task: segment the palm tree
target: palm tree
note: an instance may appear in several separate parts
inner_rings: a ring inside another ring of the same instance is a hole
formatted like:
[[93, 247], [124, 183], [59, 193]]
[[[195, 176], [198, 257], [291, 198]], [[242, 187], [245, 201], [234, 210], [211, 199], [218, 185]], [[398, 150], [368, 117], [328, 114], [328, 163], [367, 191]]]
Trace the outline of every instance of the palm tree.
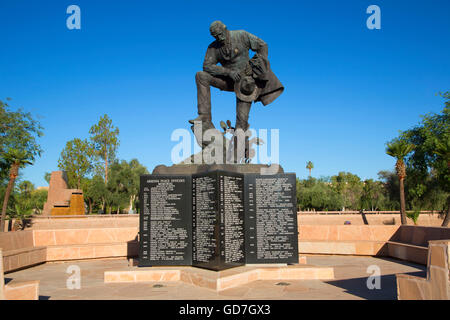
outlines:
[[391, 156], [397, 159], [396, 166], [395, 164], [397, 174], [399, 179], [400, 189], [400, 202], [401, 224], [407, 224], [405, 204], [404, 184], [404, 180], [406, 176], [406, 166], [404, 162], [404, 158], [414, 149], [414, 145], [404, 140], [396, 139], [387, 144], [386, 153]]
[[2, 209], [0, 223], [0, 232], [4, 231], [6, 216], [7, 207], [10, 195], [13, 189], [15, 181], [18, 175], [19, 168], [23, 167], [27, 164], [32, 164], [31, 160], [32, 156], [25, 151], [15, 149], [11, 149], [5, 154], [4, 159], [10, 164], [9, 181], [5, 194]]
[[[450, 135], [444, 135], [444, 137], [443, 141], [439, 141], [437, 139], [435, 143], [436, 145], [436, 149], [435, 147], [434, 153], [440, 157], [447, 162], [447, 172], [450, 173]], [[450, 221], [450, 194], [447, 198], [447, 212], [445, 216], [444, 220], [442, 224], [442, 227], [447, 227]]]
[[309, 171], [309, 175], [311, 178], [311, 171], [314, 167], [313, 163], [310, 161], [308, 161], [306, 167]]

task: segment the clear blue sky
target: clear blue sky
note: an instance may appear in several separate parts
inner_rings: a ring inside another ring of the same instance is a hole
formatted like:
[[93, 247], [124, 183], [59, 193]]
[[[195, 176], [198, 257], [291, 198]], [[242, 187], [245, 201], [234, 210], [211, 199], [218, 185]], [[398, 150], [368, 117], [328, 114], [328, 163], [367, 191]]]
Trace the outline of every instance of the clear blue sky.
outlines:
[[[442, 111], [444, 101], [435, 93], [450, 90], [450, 0], [418, 1], [382, 0], [252, 1], [118, 1], [80, 0], [64, 1], [0, 0], [0, 38], [2, 42], [0, 53], [0, 98], [13, 97], [12, 106], [21, 106], [39, 116], [46, 134], [40, 141], [45, 153], [34, 164], [23, 170], [23, 178], [30, 180], [37, 186], [46, 185], [43, 173], [57, 170], [57, 160], [67, 141], [76, 137], [87, 138], [89, 129], [106, 112], [120, 129], [119, 159], [137, 158], [151, 170], [158, 164], [170, 164], [170, 153], [175, 143], [169, 140], [175, 128], [189, 128], [187, 120], [196, 116], [196, 92], [194, 74], [201, 69], [206, 48], [212, 40], [208, 28], [212, 21], [220, 19], [231, 29], [244, 29], [260, 37], [268, 43], [272, 69], [287, 89], [275, 102], [266, 107], [258, 103], [252, 107], [250, 122], [253, 128], [280, 128], [280, 161], [286, 171], [296, 172], [299, 177], [307, 177], [306, 162], [310, 159], [314, 164], [313, 177], [326, 176], [349, 170], [363, 178], [377, 178], [377, 171], [394, 168], [394, 160], [385, 154], [385, 143], [397, 135], [399, 130], [405, 130], [418, 123], [422, 114]], [[235, 99], [233, 93], [221, 93], [216, 88], [212, 92], [213, 116], [217, 127], [219, 120], [235, 119]], [[66, 9], [71, 3], [81, 7], [81, 30], [67, 30], [66, 25]], [[368, 30], [366, 26], [366, 7], [376, 3], [381, 9], [381, 30]]]

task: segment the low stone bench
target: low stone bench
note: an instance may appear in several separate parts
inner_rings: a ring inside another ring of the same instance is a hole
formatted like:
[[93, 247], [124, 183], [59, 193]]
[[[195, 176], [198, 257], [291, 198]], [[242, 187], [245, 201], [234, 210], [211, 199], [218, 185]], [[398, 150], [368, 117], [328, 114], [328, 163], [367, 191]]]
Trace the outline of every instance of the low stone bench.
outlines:
[[394, 235], [388, 240], [388, 256], [425, 265], [427, 265], [429, 242], [435, 240], [446, 240], [450, 239], [450, 228], [417, 226], [407, 225], [402, 225]]
[[4, 262], [4, 271], [9, 272], [36, 265], [41, 264], [46, 262], [47, 251], [46, 247], [30, 247], [21, 249], [13, 250], [9, 250], [4, 252], [3, 260]]
[[4, 272], [8, 272], [43, 263], [46, 261], [46, 250], [45, 246], [35, 246], [34, 241], [33, 231], [19, 231], [17, 232], [6, 232], [0, 233], [0, 246], [3, 251], [3, 264]]
[[5, 285], [2, 248], [0, 251], [0, 300], [39, 300], [39, 281], [12, 281]]
[[138, 256], [139, 249], [138, 236], [138, 230], [135, 226], [126, 228], [99, 228], [77, 229], [35, 230], [0, 233], [0, 245], [3, 249], [3, 260], [4, 272], [9, 272], [49, 261], [81, 260], [92, 259], [117, 258], [121, 257], [130, 258]]
[[387, 252], [387, 248], [386, 241], [364, 240], [341, 240], [337, 241], [327, 240], [300, 240], [298, 245], [299, 253], [302, 254], [317, 254], [340, 255], [352, 255], [375, 256], [384, 256]]
[[138, 228], [133, 227], [119, 228], [110, 227], [108, 228], [94, 228], [80, 229], [76, 228], [72, 229], [33, 230], [35, 246], [56, 246], [73, 245], [77, 244], [80, 245], [110, 243], [124, 243], [136, 240], [138, 235]]
[[417, 263], [425, 265], [427, 262], [428, 248], [414, 245], [396, 242], [386, 241], [358, 240], [343, 240], [339, 241], [319, 240], [310, 241], [304, 240], [299, 240], [299, 254], [313, 254], [336, 255], [351, 255], [374, 256], [379, 256], [390, 257], [398, 259]]
[[397, 275], [397, 291], [399, 300], [450, 300], [450, 240], [433, 240], [429, 242], [427, 269], [427, 277], [425, 278], [402, 274]]
[[299, 225], [299, 254], [321, 254], [354, 255], [385, 256], [426, 265], [428, 254], [428, 242], [434, 240], [450, 239], [450, 228], [414, 226], [405, 225], [399, 226], [372, 226], [368, 225], [360, 226], [345, 225], [339, 226], [334, 225], [326, 226], [313, 225], [309, 226], [305, 226]]
[[354, 226], [352, 225], [299, 225], [299, 254], [322, 254], [345, 255], [382, 256], [387, 255], [387, 242], [398, 230], [399, 226], [363, 225]]
[[408, 244], [416, 246], [428, 247], [428, 243], [432, 240], [445, 240], [450, 239], [450, 228], [442, 227], [415, 226], [410, 225], [401, 225], [398, 229], [389, 240], [392, 242]]
[[428, 247], [415, 245], [404, 243], [389, 241], [387, 243], [387, 256], [402, 260], [408, 261], [420, 264], [427, 265]]
[[46, 261], [86, 260], [84, 259], [99, 259], [110, 258], [127, 257], [129, 258], [138, 256], [139, 248], [139, 242], [136, 240], [127, 242], [113, 243], [78, 244], [49, 246], [47, 248], [47, 254]]
[[388, 241], [399, 231], [399, 226], [367, 225], [298, 225], [299, 240], [316, 241], [314, 240], [327, 241]]
[[139, 244], [137, 239], [138, 229], [133, 227], [127, 228], [100, 228], [78, 229], [37, 230], [34, 230], [35, 243], [38, 245], [46, 246], [47, 250], [46, 261], [52, 261], [79, 260], [126, 257], [130, 258], [138, 256]]

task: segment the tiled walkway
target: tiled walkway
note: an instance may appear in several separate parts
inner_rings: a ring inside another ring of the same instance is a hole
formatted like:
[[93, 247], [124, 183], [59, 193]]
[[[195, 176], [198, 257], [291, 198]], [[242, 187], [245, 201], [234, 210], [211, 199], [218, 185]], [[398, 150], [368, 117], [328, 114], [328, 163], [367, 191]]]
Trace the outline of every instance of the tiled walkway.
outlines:
[[[165, 299], [169, 300], [178, 299], [316, 299], [396, 299], [396, 290], [395, 273], [410, 273], [425, 277], [426, 267], [392, 259], [346, 256], [307, 256], [307, 263], [313, 265], [334, 267], [335, 280], [328, 281], [313, 280], [293, 281], [256, 281], [247, 285], [222, 291], [220, 293], [180, 282], [118, 283], [104, 284], [104, 271], [120, 270], [127, 268], [128, 262], [124, 260], [112, 260], [63, 263], [50, 263], [4, 275], [7, 280], [40, 280], [40, 299]], [[67, 289], [67, 281], [70, 276], [67, 270], [70, 265], [77, 265], [81, 271], [81, 289]], [[367, 279], [373, 272], [367, 272], [369, 266], [378, 266], [381, 273], [381, 289], [368, 290], [367, 285]]]

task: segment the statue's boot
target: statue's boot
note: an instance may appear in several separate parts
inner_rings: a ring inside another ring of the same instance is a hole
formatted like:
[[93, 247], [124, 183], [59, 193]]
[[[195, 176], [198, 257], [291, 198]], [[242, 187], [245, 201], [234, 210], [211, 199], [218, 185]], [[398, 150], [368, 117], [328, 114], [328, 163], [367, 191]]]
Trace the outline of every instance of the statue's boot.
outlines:
[[213, 123], [211, 122], [211, 118], [210, 116], [208, 117], [204, 115], [199, 115], [197, 118], [189, 120], [188, 122], [193, 125], [195, 124], [195, 122], [201, 121], [203, 126], [203, 123]]
[[[195, 137], [198, 144], [201, 148], [205, 148], [207, 146], [212, 142], [209, 141], [204, 141], [203, 138], [204, 133], [208, 130], [213, 129], [217, 131], [214, 125], [211, 121], [212, 120], [203, 120], [201, 116], [200, 116], [195, 119], [188, 121], [192, 124], [191, 129], [194, 134]], [[196, 129], [195, 122], [201, 122], [201, 130]]]

